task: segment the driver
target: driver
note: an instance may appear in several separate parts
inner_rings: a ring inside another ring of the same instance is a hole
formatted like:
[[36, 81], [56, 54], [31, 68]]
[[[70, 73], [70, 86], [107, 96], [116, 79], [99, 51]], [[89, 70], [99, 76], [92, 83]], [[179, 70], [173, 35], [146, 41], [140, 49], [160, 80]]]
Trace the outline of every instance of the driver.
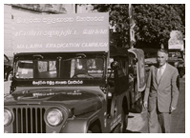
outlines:
[[75, 76], [74, 74], [73, 78], [92, 78], [94, 77], [90, 75], [88, 71], [90, 69], [96, 69], [96, 64], [95, 59], [77, 59], [75, 62]]

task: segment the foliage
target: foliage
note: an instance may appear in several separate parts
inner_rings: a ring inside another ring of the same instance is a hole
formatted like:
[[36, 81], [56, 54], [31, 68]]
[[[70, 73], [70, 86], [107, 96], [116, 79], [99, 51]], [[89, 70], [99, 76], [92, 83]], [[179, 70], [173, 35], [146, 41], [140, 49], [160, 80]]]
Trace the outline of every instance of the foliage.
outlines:
[[[133, 9], [132, 8], [133, 18], [134, 20], [136, 25], [134, 29], [135, 31], [136, 46], [144, 45], [152, 47], [160, 47], [161, 44], [167, 45], [170, 36], [170, 32], [173, 30], [178, 30], [185, 34], [185, 5], [183, 4], [136, 4], [132, 5]], [[110, 24], [115, 26], [117, 34], [119, 33], [119, 41], [123, 40], [122, 43], [126, 46], [129, 42], [129, 25], [128, 4], [95, 4], [93, 8], [97, 10], [100, 12], [109, 12], [110, 16]]]

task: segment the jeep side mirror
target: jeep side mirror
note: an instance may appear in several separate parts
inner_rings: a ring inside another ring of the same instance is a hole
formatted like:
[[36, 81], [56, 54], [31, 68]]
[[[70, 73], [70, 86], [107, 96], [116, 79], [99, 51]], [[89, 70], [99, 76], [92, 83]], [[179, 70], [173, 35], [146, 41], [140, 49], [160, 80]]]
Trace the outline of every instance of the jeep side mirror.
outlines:
[[116, 61], [115, 61], [111, 63], [111, 69], [116, 70], [119, 68], [119, 63]]

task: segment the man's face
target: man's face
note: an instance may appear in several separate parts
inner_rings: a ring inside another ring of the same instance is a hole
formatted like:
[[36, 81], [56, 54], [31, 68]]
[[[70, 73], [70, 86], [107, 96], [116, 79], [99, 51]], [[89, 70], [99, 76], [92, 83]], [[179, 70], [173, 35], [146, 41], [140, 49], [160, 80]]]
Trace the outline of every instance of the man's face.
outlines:
[[168, 54], [164, 53], [165, 52], [158, 51], [157, 54], [157, 60], [158, 64], [160, 67], [164, 65], [166, 62], [168, 58]]

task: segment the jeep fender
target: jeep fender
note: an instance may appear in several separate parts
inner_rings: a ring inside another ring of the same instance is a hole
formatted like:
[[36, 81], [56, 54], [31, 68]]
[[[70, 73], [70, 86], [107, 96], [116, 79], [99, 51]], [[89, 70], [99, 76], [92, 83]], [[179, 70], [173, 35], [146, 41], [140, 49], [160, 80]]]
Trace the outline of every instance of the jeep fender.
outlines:
[[88, 123], [87, 119], [76, 119], [72, 120], [67, 120], [66, 124], [63, 126], [60, 132], [61, 133], [86, 133], [88, 130]]
[[60, 132], [61, 133], [87, 133], [88, 131], [88, 129], [93, 122], [98, 121], [98, 117], [94, 118], [93, 118], [89, 120], [89, 118], [85, 119], [81, 119], [67, 120], [66, 124], [63, 126]]

